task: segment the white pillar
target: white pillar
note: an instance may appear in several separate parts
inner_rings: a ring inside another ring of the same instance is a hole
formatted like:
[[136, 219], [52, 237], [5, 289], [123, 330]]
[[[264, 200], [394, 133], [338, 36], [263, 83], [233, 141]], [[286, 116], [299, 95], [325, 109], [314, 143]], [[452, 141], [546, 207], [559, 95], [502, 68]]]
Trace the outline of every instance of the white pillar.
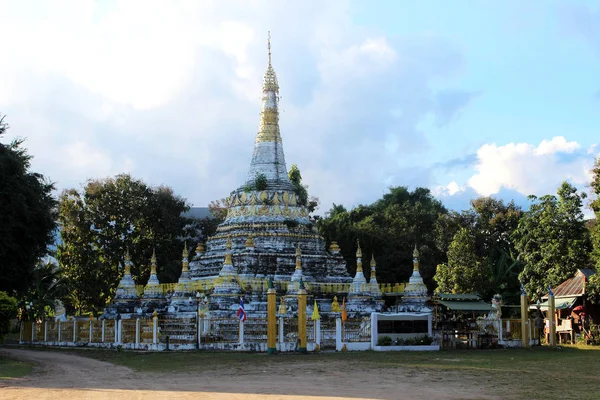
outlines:
[[315, 332], [315, 340], [317, 345], [321, 346], [321, 328], [320, 319], [316, 319], [314, 324]]
[[115, 329], [116, 329], [115, 333], [116, 331], [115, 337], [116, 335], [116, 341], [117, 343], [121, 343], [122, 339], [122, 321], [123, 320], [119, 319], [116, 324]]
[[432, 314], [428, 314], [428, 335], [430, 338], [433, 337], [432, 329], [433, 323], [432, 318]]
[[139, 318], [136, 318], [136, 328], [135, 341], [136, 345], [139, 345], [140, 341], [140, 322]]
[[336, 318], [336, 350], [341, 351], [343, 347], [342, 336], [342, 322], [341, 318]]
[[201, 343], [201, 338], [202, 334], [203, 324], [204, 317], [202, 317], [199, 315], [197, 315], [197, 345], [198, 349], [200, 349]]
[[45, 320], [44, 323], [44, 342], [47, 342], [47, 320]]
[[32, 322], [31, 333], [31, 342], [35, 342], [35, 330], [37, 323], [38, 322], [34, 322], [36, 321]]
[[61, 322], [62, 321], [58, 320], [58, 328], [57, 328], [58, 330], [57, 339], [60, 344], [61, 340]]
[[19, 342], [22, 343], [23, 341], [23, 337], [24, 323], [22, 320], [20, 323], [20, 331]]
[[92, 343], [93, 337], [93, 321], [94, 320], [90, 319], [89, 324], [89, 334], [88, 343]]
[[279, 317], [279, 335], [280, 351], [282, 351], [284, 340], [284, 319], [283, 317]]
[[105, 341], [105, 321], [106, 320], [102, 319], [101, 328], [101, 340], [103, 344]]
[[74, 343], [76, 342], [76, 338], [77, 322], [75, 318], [73, 320], [73, 331], [72, 342]]
[[153, 319], [153, 344], [157, 344], [158, 342], [158, 316], [154, 316]]
[[239, 323], [239, 343], [243, 345], [244, 343], [244, 322], [240, 320]]
[[503, 341], [503, 326], [501, 318], [500, 321], [498, 323], [498, 340], [499, 342]]

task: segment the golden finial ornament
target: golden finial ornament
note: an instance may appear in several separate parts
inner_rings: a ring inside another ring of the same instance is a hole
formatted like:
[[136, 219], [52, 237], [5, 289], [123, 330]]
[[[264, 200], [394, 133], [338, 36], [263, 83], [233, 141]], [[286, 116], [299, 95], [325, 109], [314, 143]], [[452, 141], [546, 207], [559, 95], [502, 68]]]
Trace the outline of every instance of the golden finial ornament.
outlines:
[[281, 314], [285, 314], [287, 313], [286, 304], [285, 306], [285, 301], [284, 297], [281, 297], [278, 313]]
[[128, 248], [125, 255], [124, 270], [124, 275], [131, 275], [131, 257], [129, 251], [129, 249]]
[[155, 250], [155, 248], [153, 248], [153, 252], [152, 256], [150, 260], [151, 266], [151, 276], [152, 274], [156, 275], [157, 271], [157, 260]]
[[232, 265], [232, 257], [231, 253], [232, 245], [231, 237], [232, 236], [228, 235], [226, 243], [226, 251], [224, 264], [228, 265]]
[[189, 270], [189, 261], [188, 256], [189, 258], [189, 253], [187, 247], [187, 242], [184, 242], [184, 249], [182, 253], [182, 273], [184, 272], [188, 272]]
[[413, 271], [419, 271], [419, 255], [420, 255], [416, 245], [415, 246], [413, 253]]
[[361, 250], [359, 241], [357, 238], [357, 253], [356, 251], [357, 265], [356, 272], [363, 272], [362, 262], [361, 257], [362, 259], [362, 250]]
[[376, 277], [376, 262], [374, 258], [374, 254], [373, 253], [372, 258], [370, 263], [371, 271], [371, 279]]
[[329, 247], [329, 251], [333, 254], [335, 254], [339, 253], [341, 249], [336, 241], [332, 241]]
[[127, 248], [124, 259], [125, 259], [126, 262], [130, 262], [131, 260], [131, 258], [130, 253], [128, 248]]
[[270, 43], [271, 38], [270, 31], [268, 31], [268, 65], [271, 66], [271, 41]]
[[198, 242], [198, 243], [195, 250], [196, 254], [199, 255], [204, 254], [205, 250], [204, 246], [202, 242]]
[[298, 242], [296, 250], [296, 270], [300, 270], [302, 269], [301, 258], [301, 254], [302, 256], [301, 250], [300, 243]]

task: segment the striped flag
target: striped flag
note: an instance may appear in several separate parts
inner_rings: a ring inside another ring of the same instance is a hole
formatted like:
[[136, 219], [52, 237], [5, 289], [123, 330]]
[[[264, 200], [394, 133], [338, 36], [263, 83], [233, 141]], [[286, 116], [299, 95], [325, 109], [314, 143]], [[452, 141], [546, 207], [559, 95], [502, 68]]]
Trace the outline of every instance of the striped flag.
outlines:
[[238, 318], [239, 316], [240, 321], [244, 322], [245, 321], [247, 316], [245, 311], [243, 297], [240, 297], [240, 302], [239, 307], [237, 313]]

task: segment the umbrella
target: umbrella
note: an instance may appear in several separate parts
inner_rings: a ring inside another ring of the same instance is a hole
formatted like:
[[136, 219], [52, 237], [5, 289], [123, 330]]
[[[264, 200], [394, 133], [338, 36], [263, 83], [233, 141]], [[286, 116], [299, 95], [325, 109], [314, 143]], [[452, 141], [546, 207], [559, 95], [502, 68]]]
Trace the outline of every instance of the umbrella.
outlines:
[[320, 315], [318, 310], [318, 306], [316, 301], [315, 299], [314, 304], [313, 311], [311, 319], [314, 320], [318, 320], [320, 319]]
[[584, 310], [584, 307], [581, 305], [578, 306], [572, 309], [574, 310], [571, 311], [578, 313], [576, 312], [580, 312]]

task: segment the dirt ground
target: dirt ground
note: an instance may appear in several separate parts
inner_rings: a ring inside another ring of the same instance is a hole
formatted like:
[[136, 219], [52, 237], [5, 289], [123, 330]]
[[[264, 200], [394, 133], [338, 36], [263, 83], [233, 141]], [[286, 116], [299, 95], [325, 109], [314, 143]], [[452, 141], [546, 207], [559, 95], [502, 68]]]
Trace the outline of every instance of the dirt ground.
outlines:
[[312, 399], [325, 400], [358, 399], [405, 399], [418, 400], [499, 399], [490, 395], [482, 388], [459, 379], [449, 379], [429, 373], [416, 373], [400, 369], [380, 369], [371, 373], [367, 370], [349, 370], [340, 362], [334, 362], [341, 365], [327, 364], [327, 370], [308, 364], [304, 368], [296, 362], [293, 369], [281, 364], [272, 367], [261, 365], [259, 370], [234, 369], [221, 368], [214, 371], [198, 373], [178, 372], [144, 373], [89, 358], [58, 352], [12, 349], [1, 349], [0, 355], [36, 362], [37, 366], [32, 374], [23, 378], [0, 382], [0, 400], [41, 399], [200, 399], [205, 400]]

